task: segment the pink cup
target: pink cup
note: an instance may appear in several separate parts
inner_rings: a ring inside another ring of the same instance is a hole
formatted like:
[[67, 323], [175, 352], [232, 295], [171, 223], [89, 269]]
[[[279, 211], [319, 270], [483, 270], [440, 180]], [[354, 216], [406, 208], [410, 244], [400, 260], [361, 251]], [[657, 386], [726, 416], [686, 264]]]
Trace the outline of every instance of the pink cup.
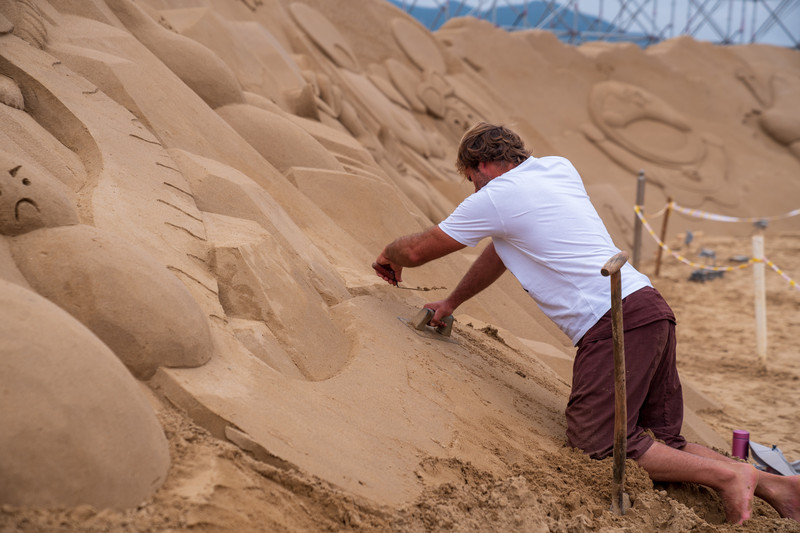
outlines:
[[741, 459], [747, 460], [749, 451], [749, 432], [745, 430], [733, 430], [732, 451], [732, 455]]

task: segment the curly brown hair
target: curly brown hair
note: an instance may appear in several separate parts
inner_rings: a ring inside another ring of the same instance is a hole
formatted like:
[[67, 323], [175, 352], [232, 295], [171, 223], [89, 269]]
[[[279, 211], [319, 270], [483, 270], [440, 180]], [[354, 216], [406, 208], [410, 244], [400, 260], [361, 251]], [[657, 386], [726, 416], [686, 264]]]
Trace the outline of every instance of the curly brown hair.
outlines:
[[471, 128], [464, 134], [460, 143], [455, 166], [457, 171], [466, 178], [466, 170], [477, 168], [479, 163], [483, 162], [502, 161], [512, 163], [516, 165], [526, 160], [532, 153], [525, 148], [523, 141], [517, 134], [505, 126], [479, 122]]

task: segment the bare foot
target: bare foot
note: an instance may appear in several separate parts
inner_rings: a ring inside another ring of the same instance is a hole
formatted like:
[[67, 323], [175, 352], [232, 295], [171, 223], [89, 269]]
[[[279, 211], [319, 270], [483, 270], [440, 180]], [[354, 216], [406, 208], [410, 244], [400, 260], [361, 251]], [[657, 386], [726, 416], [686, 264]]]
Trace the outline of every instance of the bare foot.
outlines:
[[790, 518], [796, 521], [800, 522], [800, 476], [788, 476], [764, 475], [763, 473], [759, 483], [767, 486], [770, 492], [769, 497], [765, 499], [772, 505], [782, 518]]
[[718, 493], [722, 498], [725, 504], [726, 516], [727, 521], [734, 524], [741, 524], [746, 520], [750, 518], [752, 502], [754, 496], [754, 492], [758, 483], [758, 471], [752, 466], [745, 464], [734, 464], [730, 464], [732, 475], [730, 482], [726, 484], [724, 488], [718, 489]]

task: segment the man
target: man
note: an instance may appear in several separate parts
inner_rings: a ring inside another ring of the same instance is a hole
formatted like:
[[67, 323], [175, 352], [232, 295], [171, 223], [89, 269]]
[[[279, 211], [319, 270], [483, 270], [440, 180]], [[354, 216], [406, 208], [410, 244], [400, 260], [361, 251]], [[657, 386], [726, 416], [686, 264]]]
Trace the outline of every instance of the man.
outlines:
[[[517, 134], [505, 127], [480, 122], [464, 134], [458, 150], [456, 169], [475, 186], [475, 192], [462, 202], [445, 221], [421, 233], [401, 237], [386, 246], [376, 260], [376, 273], [392, 285], [402, 281], [402, 268], [418, 266], [468, 246], [474, 246], [486, 236], [492, 240], [446, 299], [424, 305], [435, 312], [429, 324], [436, 326], [465, 301], [482, 291], [509, 269], [546, 314], [577, 345], [571, 393], [566, 411], [568, 442], [596, 459], [609, 456], [613, 451], [614, 386], [609, 283], [598, 271], [618, 251], [591, 203], [577, 171], [569, 161], [560, 157], [533, 158]], [[683, 415], [682, 393], [675, 360], [675, 316], [645, 275], [626, 264], [621, 271], [626, 353], [628, 417], [628, 456], [638, 462], [655, 481], [700, 483], [716, 490], [724, 500], [728, 522], [740, 523], [749, 518], [754, 493], [769, 502], [782, 516], [800, 521], [800, 480], [768, 474], [685, 440], [680, 434]]]

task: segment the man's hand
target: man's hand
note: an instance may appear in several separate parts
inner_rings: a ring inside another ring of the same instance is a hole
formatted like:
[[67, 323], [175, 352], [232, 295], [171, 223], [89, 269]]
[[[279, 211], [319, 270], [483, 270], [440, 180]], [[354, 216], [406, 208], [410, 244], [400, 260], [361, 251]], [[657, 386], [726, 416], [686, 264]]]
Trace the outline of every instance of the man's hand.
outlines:
[[434, 310], [434, 316], [429, 320], [429, 325], [436, 327], [445, 325], [442, 319], [452, 314], [455, 308], [447, 299], [426, 304], [422, 307]]
[[385, 280], [390, 284], [397, 286], [399, 282], [402, 282], [402, 266], [393, 263], [387, 259], [383, 253], [381, 253], [373, 264], [372, 266], [378, 276]]
[[465, 247], [465, 246], [446, 234], [437, 226], [433, 226], [427, 230], [419, 233], [399, 237], [387, 245], [373, 264], [373, 268], [379, 277], [395, 286], [402, 281], [402, 266], [412, 267], [421, 265]]

